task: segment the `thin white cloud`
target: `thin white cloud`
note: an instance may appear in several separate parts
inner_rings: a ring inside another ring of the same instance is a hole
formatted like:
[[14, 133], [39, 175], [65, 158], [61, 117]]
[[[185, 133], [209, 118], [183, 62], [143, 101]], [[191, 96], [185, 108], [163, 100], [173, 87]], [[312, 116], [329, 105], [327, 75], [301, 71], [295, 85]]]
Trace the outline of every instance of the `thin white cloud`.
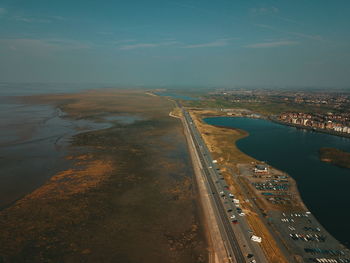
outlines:
[[193, 44], [182, 47], [184, 48], [201, 48], [222, 47], [230, 45], [228, 39], [218, 39], [218, 40], [211, 42], [197, 44]]
[[297, 21], [293, 19], [282, 16], [277, 15], [273, 15], [273, 17], [274, 17], [285, 22], [291, 23], [299, 26], [305, 26], [301, 23], [299, 22], [301, 21]]
[[323, 40], [321, 36], [319, 35], [313, 35], [296, 32], [282, 30], [275, 28], [275, 27], [263, 24], [255, 24], [255, 26], [266, 29], [277, 32], [299, 37], [307, 39], [322, 41]]
[[49, 17], [55, 20], [66, 21], [67, 19], [68, 18], [61, 16], [56, 16], [58, 15], [54, 16], [51, 16]]
[[4, 8], [0, 8], [0, 16], [6, 14], [7, 12], [8, 11]]
[[129, 50], [143, 48], [152, 48], [160, 46], [159, 44], [151, 43], [140, 43], [138, 44], [134, 44], [121, 46], [120, 49], [123, 50]]
[[[119, 49], [124, 50], [145, 49], [146, 48], [154, 48], [164, 46], [169, 46], [174, 45], [179, 43], [176, 41], [166, 41], [168, 42], [150, 43], [139, 43], [124, 45], [119, 47]], [[129, 42], [133, 41], [135, 40], [131, 40]]]
[[100, 31], [95, 33], [98, 33], [96, 34], [103, 35], [110, 36], [114, 35], [114, 32], [110, 31]]
[[128, 43], [132, 42], [136, 42], [136, 40], [134, 39], [120, 39], [122, 40], [117, 40], [113, 42], [115, 45], [125, 44]]
[[88, 49], [92, 48], [93, 45], [91, 43], [80, 41], [68, 39], [57, 39], [51, 38], [53, 39], [44, 39], [40, 40], [43, 41], [50, 45], [51, 45], [59, 49]]
[[[158, 42], [146, 43], [137, 43], [127, 44], [120, 46], [119, 47], [120, 50], [127, 50], [142, 49], [153, 48], [169, 46], [176, 46], [180, 48], [185, 48], [189, 49], [196, 48], [208, 48], [221, 47], [228, 46], [229, 44], [229, 40], [231, 39], [220, 39], [210, 42], [195, 44], [191, 44], [185, 45], [175, 40], [169, 39], [169, 41]], [[120, 44], [124, 42], [133, 42], [136, 40], [120, 40], [115, 43]]]
[[74, 40], [64, 39], [42, 39], [20, 38], [6, 38], [4, 39], [0, 39], [0, 45], [8, 48], [14, 51], [36, 51], [40, 53], [43, 52], [57, 51], [72, 50], [87, 49], [92, 48], [90, 44]]
[[274, 14], [279, 13], [279, 9], [277, 7], [271, 6], [273, 7], [268, 7], [252, 8], [251, 11], [254, 15], [255, 14], [259, 15]]
[[273, 42], [266, 42], [256, 43], [244, 46], [247, 48], [271, 48], [285, 46], [290, 46], [297, 45], [300, 43], [296, 41], [275, 41]]
[[51, 20], [47, 19], [38, 18], [34, 17], [18, 16], [14, 16], [13, 19], [14, 20], [21, 22], [30, 23], [51, 23]]

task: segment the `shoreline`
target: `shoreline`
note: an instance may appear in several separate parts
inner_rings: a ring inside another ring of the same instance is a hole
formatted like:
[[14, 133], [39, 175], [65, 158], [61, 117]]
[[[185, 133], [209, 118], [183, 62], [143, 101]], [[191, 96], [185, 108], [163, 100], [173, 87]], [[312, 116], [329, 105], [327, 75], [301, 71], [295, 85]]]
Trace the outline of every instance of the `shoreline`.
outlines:
[[[299, 200], [299, 205], [301, 205], [304, 209], [303, 213], [304, 212], [308, 212], [310, 211], [306, 205], [301, 197], [297, 182], [293, 177], [288, 174], [288, 177], [289, 175], [292, 180], [292, 183], [295, 187], [297, 191], [297, 193]], [[347, 248], [347, 247], [338, 240], [330, 233], [329, 233], [323, 225], [316, 219], [319, 224], [326, 230], [328, 234], [338, 241], [341, 245]], [[238, 141], [251, 135], [246, 131], [245, 130], [239, 129], [247, 134], [245, 137], [241, 138], [234, 142], [236, 148], [237, 147], [239, 149], [236, 143]], [[220, 128], [230, 129], [235, 130], [236, 128], [229, 127], [218, 125], [212, 125], [212, 126]], [[273, 167], [273, 169], [275, 169], [283, 173], [287, 174], [283, 171], [275, 168], [273, 166], [269, 165], [269, 167]], [[258, 160], [251, 156], [247, 155], [248, 156], [254, 159], [258, 162], [262, 162], [259, 160]], [[220, 117], [222, 116], [217, 116]], [[259, 207], [258, 204], [257, 206]], [[213, 118], [215, 118], [214, 116]]]
[[[184, 154], [188, 155], [182, 129], [181, 123], [169, 118], [169, 112], [172, 108], [172, 104], [165, 100], [139, 92], [113, 91], [104, 93], [88, 93], [31, 97], [28, 101], [62, 106], [72, 119], [98, 119], [102, 116], [114, 116], [126, 111], [132, 115], [143, 115], [149, 119], [126, 124], [117, 123], [111, 128], [77, 134], [69, 143], [71, 149], [88, 149], [89, 156], [76, 155], [74, 150], [68, 157], [72, 165], [54, 173], [48, 182], [0, 212], [0, 241], [3, 245], [0, 249], [0, 261], [8, 262], [28, 260], [33, 262], [50, 261], [112, 261], [117, 258], [126, 262], [153, 262], [157, 261], [206, 262], [207, 247], [196, 206], [193, 201], [190, 177], [191, 169], [190, 162], [183, 163]], [[166, 156], [164, 152], [174, 153]], [[146, 244], [141, 240], [150, 240]]]
[[[269, 164], [267, 164], [270, 168], [274, 168], [273, 169], [289, 176], [292, 180], [292, 185], [295, 187], [298, 198], [299, 205], [305, 210], [305, 212], [309, 211], [309, 210], [302, 199], [301, 196], [298, 186], [297, 182], [296, 181], [292, 176], [281, 170], [276, 168]], [[237, 147], [237, 142], [240, 140], [250, 136], [250, 133], [245, 130], [237, 128], [229, 127], [218, 125], [212, 125], [212, 126], [220, 128], [230, 129], [235, 130], [239, 130], [245, 133], [247, 135], [241, 138], [240, 138], [234, 142], [236, 148], [239, 149], [238, 145]], [[247, 154], [246, 155], [252, 158], [257, 162], [255, 163], [265, 163]], [[244, 151], [243, 153], [245, 154]]]
[[[198, 109], [192, 110], [191, 108], [191, 112], [198, 117], [198, 121], [200, 121], [206, 125], [214, 126], [217, 129], [225, 129], [235, 131], [240, 130], [243, 134], [239, 138], [233, 141], [233, 147], [240, 151], [236, 144], [238, 140], [242, 139], [250, 135], [247, 131], [241, 129], [237, 129], [220, 125], [213, 125], [209, 124], [204, 121], [205, 118], [218, 117], [227, 117], [232, 118], [236, 116], [229, 116], [220, 114], [220, 112], [207, 111], [202, 109]], [[315, 221], [314, 225], [319, 225], [324, 233], [329, 236], [329, 242], [335, 246], [338, 244], [344, 250], [348, 251], [347, 247], [339, 241], [324, 228], [314, 216], [310, 215]], [[292, 179], [292, 184], [295, 185], [296, 192], [295, 192], [298, 197], [298, 202], [301, 207], [303, 207], [303, 213], [309, 213], [308, 207], [305, 204], [301, 196], [296, 180], [292, 176], [288, 176]], [[270, 225], [270, 230], [277, 234], [280, 240], [290, 253], [289, 249], [293, 249], [288, 245], [286, 245], [284, 241], [286, 240], [287, 243], [291, 242], [281, 236], [280, 229], [278, 231], [274, 224], [276, 223], [268, 222], [266, 223]], [[262, 162], [248, 155], [243, 152], [245, 156], [256, 161], [258, 163]], [[244, 187], [253, 188], [249, 183]], [[254, 201], [258, 208], [261, 206]], [[214, 153], [209, 145], [208, 146], [212, 153]], [[203, 137], [204, 136], [203, 131], [201, 131]], [[266, 120], [273, 121], [267, 118]], [[278, 211], [272, 212], [275, 213]], [[211, 132], [207, 132], [208, 134]], [[278, 170], [282, 172], [284, 171]], [[245, 178], [248, 181], [249, 180]], [[292, 254], [295, 255], [295, 253]]]
[[[304, 212], [306, 212], [310, 211], [306, 205], [301, 197], [300, 190], [299, 192], [297, 181], [292, 176], [288, 174], [289, 175], [291, 179], [297, 190], [297, 192], [300, 204], [305, 210]], [[237, 147], [237, 142], [242, 139], [247, 137], [250, 136], [249, 132], [245, 130], [237, 128], [223, 126], [221, 125], [213, 125], [209, 124], [209, 125], [220, 128], [230, 129], [235, 130], [240, 130], [242, 131], [247, 135], [241, 138], [240, 138], [234, 142], [235, 146], [235, 147], [239, 149], [238, 145]], [[338, 240], [330, 233], [329, 233], [323, 225], [316, 219], [319, 224], [327, 231], [327, 233], [340, 243], [343, 246], [347, 248], [347, 247]], [[247, 154], [246, 155], [252, 158], [258, 162], [263, 162], [259, 160], [258, 160], [251, 156]], [[218, 116], [206, 117], [205, 118], [211, 118], [220, 117], [224, 117], [219, 115]], [[283, 173], [287, 174], [283, 171], [275, 168], [273, 168]], [[227, 117], [235, 118], [239, 118], [240, 117], [228, 116]], [[265, 120], [271, 121], [269, 118]], [[268, 164], [269, 166], [270, 167], [274, 167], [272, 166]], [[204, 118], [202, 119], [204, 122]], [[249, 117], [244, 117], [247, 118]], [[255, 118], [250, 118], [253, 119]]]
[[[202, 112], [198, 112], [190, 110], [190, 113], [203, 139], [212, 155], [213, 159], [217, 160], [217, 164], [224, 179], [229, 187], [229, 189], [234, 196], [241, 201], [239, 207], [245, 212], [248, 225], [255, 235], [262, 237], [264, 241], [259, 245], [268, 261], [273, 263], [290, 262], [283, 253], [275, 239], [272, 238], [270, 232], [265, 224], [252, 207], [251, 197], [246, 197], [241, 189], [242, 188], [240, 184], [233, 174], [238, 172], [232, 164], [243, 160], [244, 162], [249, 163], [255, 160], [248, 156], [235, 147], [231, 147], [232, 138], [242, 138], [248, 135], [236, 130], [215, 127], [202, 121], [204, 117], [213, 117], [217, 115], [207, 111]], [[218, 143], [222, 146], [226, 147], [218, 147]], [[225, 160], [230, 160], [227, 162], [223, 161]]]
[[299, 129], [303, 129], [309, 131], [326, 134], [350, 139], [350, 134], [338, 132], [330, 130], [323, 129], [306, 126], [305, 126], [298, 124], [289, 123], [278, 120], [275, 118], [270, 116], [266, 118], [266, 119], [272, 122], [283, 125], [296, 128]]

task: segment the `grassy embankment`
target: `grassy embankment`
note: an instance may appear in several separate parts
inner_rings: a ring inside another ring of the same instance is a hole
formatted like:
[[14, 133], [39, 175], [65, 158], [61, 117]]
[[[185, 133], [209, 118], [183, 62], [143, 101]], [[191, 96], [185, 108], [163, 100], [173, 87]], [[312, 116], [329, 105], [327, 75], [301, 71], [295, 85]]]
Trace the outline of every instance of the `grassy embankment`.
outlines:
[[319, 151], [321, 161], [328, 162], [340, 167], [345, 168], [350, 168], [350, 153], [343, 151], [339, 149], [333, 148], [321, 148]]
[[92, 119], [100, 122], [106, 116], [136, 115], [144, 119], [130, 124], [123, 124], [113, 121], [113, 128], [79, 134], [73, 138], [71, 148], [80, 149], [83, 154], [66, 157], [75, 161], [74, 166], [53, 176], [46, 184], [16, 203], [11, 207], [0, 212], [0, 257], [6, 262], [159, 262], [206, 262], [206, 246], [203, 232], [198, 221], [192, 188], [191, 170], [180, 121], [167, 116], [173, 107], [171, 102], [162, 98], [147, 95], [139, 91], [98, 91], [64, 95], [37, 96], [29, 99], [32, 103], [51, 103], [60, 107], [73, 119]]
[[[212, 154], [213, 158], [217, 160], [221, 171], [230, 189], [241, 202], [243, 210], [247, 215], [248, 223], [255, 234], [263, 238], [262, 247], [269, 261], [273, 263], [279, 263], [288, 262], [279, 249], [276, 242], [257, 213], [254, 212], [251, 202], [246, 202], [247, 197], [243, 193], [240, 185], [246, 182], [238, 178], [234, 179], [233, 172], [238, 173], [237, 164], [256, 162], [258, 161], [240, 151], [235, 144], [236, 141], [249, 135], [248, 133], [242, 130], [236, 129], [230, 129], [212, 126], [203, 122], [203, 118], [216, 115], [216, 111], [204, 110], [189, 110], [205, 142]], [[253, 198], [250, 195], [249, 198]]]
[[277, 115], [283, 112], [291, 111], [298, 112], [314, 112], [323, 113], [334, 110], [326, 107], [319, 107], [308, 105], [299, 104], [290, 102], [277, 101], [273, 101], [249, 102], [233, 102], [217, 98], [203, 97], [202, 100], [194, 101], [184, 101], [183, 104], [188, 107], [205, 108], [214, 108], [218, 109], [223, 108], [240, 108], [247, 109], [260, 114], [268, 116], [271, 115]]

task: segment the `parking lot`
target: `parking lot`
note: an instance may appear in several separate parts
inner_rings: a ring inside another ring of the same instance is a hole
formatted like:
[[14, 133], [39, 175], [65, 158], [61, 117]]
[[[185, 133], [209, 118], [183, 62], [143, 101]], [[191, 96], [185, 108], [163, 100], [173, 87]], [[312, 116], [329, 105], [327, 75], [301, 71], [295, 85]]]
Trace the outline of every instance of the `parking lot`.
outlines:
[[266, 212], [268, 224], [273, 228], [287, 248], [292, 255], [295, 255], [295, 261], [310, 263], [314, 262], [327, 263], [350, 263], [350, 252], [347, 248], [343, 246], [334, 238], [319, 224], [317, 220], [307, 209], [300, 198], [295, 181], [288, 175], [264, 164], [260, 166], [254, 163], [250, 164], [243, 164], [239, 165], [240, 176], [244, 179], [251, 190], [260, 202], [260, 209]]
[[255, 168], [257, 165], [252, 164], [250, 165], [240, 165], [239, 167], [241, 176], [249, 180], [250, 184], [254, 189], [257, 195], [267, 203], [269, 203], [274, 206], [278, 206], [282, 207], [286, 205], [293, 206], [293, 197], [295, 197], [295, 190], [292, 185], [293, 181], [288, 175], [284, 173], [266, 165], [266, 170], [260, 171]]
[[302, 211], [296, 212], [283, 212], [273, 211], [268, 214], [270, 223], [280, 234], [282, 239], [286, 242], [292, 253], [300, 256], [303, 260], [303, 262], [340, 263], [350, 263], [350, 255], [349, 250], [344, 247], [335, 239], [321, 226], [313, 215], [309, 212]]

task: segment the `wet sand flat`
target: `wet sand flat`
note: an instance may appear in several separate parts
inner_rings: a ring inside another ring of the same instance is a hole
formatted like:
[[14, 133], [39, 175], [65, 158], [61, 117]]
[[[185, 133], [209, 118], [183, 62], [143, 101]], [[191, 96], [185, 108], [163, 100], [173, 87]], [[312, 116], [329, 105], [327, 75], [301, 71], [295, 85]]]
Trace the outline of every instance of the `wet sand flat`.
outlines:
[[[69, 147], [80, 150], [79, 154], [75, 154], [65, 157], [73, 163], [70, 167], [55, 174], [42, 186], [0, 213], [0, 254], [4, 262], [203, 262], [207, 260], [206, 243], [197, 213], [197, 205], [193, 192], [192, 171], [180, 120], [167, 116], [173, 107], [172, 103], [163, 98], [149, 96], [141, 91], [93, 91], [78, 94], [39, 96], [24, 98], [31, 103], [49, 103], [62, 109], [71, 119], [87, 119], [102, 123], [108, 117], [112, 126], [108, 128], [89, 132], [83, 132], [73, 136]], [[117, 122], [119, 116], [138, 116], [131, 121]]]

